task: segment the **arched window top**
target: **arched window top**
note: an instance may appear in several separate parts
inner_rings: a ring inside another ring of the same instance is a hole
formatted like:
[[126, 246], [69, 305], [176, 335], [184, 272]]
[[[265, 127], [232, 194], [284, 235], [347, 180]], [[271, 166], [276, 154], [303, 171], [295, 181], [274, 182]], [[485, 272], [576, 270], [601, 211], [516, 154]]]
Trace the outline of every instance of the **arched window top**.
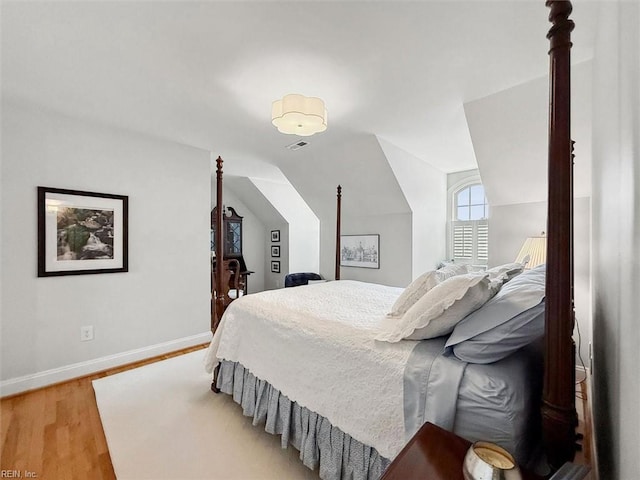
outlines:
[[488, 218], [489, 214], [489, 206], [485, 194], [484, 187], [480, 182], [475, 184], [467, 185], [458, 190], [454, 196], [455, 202], [453, 214], [454, 220], [463, 221], [483, 220]]

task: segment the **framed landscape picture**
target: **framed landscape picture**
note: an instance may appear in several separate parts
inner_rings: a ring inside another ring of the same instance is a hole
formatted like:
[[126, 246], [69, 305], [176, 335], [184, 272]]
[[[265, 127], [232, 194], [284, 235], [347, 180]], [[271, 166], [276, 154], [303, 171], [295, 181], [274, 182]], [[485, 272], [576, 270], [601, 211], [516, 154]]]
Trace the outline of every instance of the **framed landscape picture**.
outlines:
[[379, 256], [379, 248], [380, 238], [379, 234], [368, 234], [366, 235], [341, 235], [340, 252], [340, 266], [380, 269]]
[[128, 272], [128, 196], [44, 187], [37, 188], [38, 227], [38, 277], [123, 272]]

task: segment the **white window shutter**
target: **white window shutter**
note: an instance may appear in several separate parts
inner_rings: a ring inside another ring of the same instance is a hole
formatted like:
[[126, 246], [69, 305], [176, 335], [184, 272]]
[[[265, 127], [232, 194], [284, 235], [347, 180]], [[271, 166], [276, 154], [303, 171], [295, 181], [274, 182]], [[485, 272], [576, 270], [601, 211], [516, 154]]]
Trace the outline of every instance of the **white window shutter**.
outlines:
[[455, 221], [453, 224], [453, 254], [454, 258], [471, 260], [473, 253], [473, 229], [472, 222], [464, 221]]
[[452, 221], [452, 245], [453, 259], [472, 264], [486, 265], [488, 260], [488, 235], [489, 227], [488, 222], [485, 218], [484, 220], [466, 221]]
[[485, 219], [484, 221], [476, 221], [477, 240], [476, 244], [477, 252], [476, 256], [478, 263], [486, 264], [488, 260], [489, 228], [488, 223]]

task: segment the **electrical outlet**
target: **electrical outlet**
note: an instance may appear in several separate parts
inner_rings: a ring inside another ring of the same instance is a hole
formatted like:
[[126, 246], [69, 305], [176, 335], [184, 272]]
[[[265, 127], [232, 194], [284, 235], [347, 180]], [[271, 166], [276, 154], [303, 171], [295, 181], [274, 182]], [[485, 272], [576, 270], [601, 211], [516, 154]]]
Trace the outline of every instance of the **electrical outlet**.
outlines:
[[80, 340], [83, 341], [90, 341], [94, 339], [94, 327], [92, 326], [82, 326], [81, 329]]

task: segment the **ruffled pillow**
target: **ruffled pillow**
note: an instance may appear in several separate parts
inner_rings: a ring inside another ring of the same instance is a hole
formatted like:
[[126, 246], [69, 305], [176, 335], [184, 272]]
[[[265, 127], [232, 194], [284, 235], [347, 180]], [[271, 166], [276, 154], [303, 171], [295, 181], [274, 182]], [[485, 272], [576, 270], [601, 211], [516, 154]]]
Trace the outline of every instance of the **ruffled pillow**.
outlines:
[[436, 274], [439, 282], [442, 282], [447, 279], [453, 276], [465, 274], [469, 273], [469, 267], [465, 264], [461, 264], [451, 263], [439, 268], [436, 272]]
[[486, 272], [492, 280], [497, 279], [507, 282], [524, 271], [525, 263], [513, 262], [497, 266], [486, 270]]
[[405, 289], [392, 306], [391, 312], [386, 315], [392, 317], [400, 317], [424, 295], [430, 290], [438, 284], [438, 278], [435, 271], [428, 271], [421, 275], [413, 281]]
[[451, 333], [456, 324], [472, 312], [479, 308], [491, 298], [496, 292], [498, 287], [490, 281], [489, 277], [485, 272], [469, 274], [456, 275], [435, 286], [425, 294], [399, 319], [392, 324], [387, 325], [388, 328], [376, 336], [376, 340], [395, 342], [405, 339], [420, 340], [433, 338]]

